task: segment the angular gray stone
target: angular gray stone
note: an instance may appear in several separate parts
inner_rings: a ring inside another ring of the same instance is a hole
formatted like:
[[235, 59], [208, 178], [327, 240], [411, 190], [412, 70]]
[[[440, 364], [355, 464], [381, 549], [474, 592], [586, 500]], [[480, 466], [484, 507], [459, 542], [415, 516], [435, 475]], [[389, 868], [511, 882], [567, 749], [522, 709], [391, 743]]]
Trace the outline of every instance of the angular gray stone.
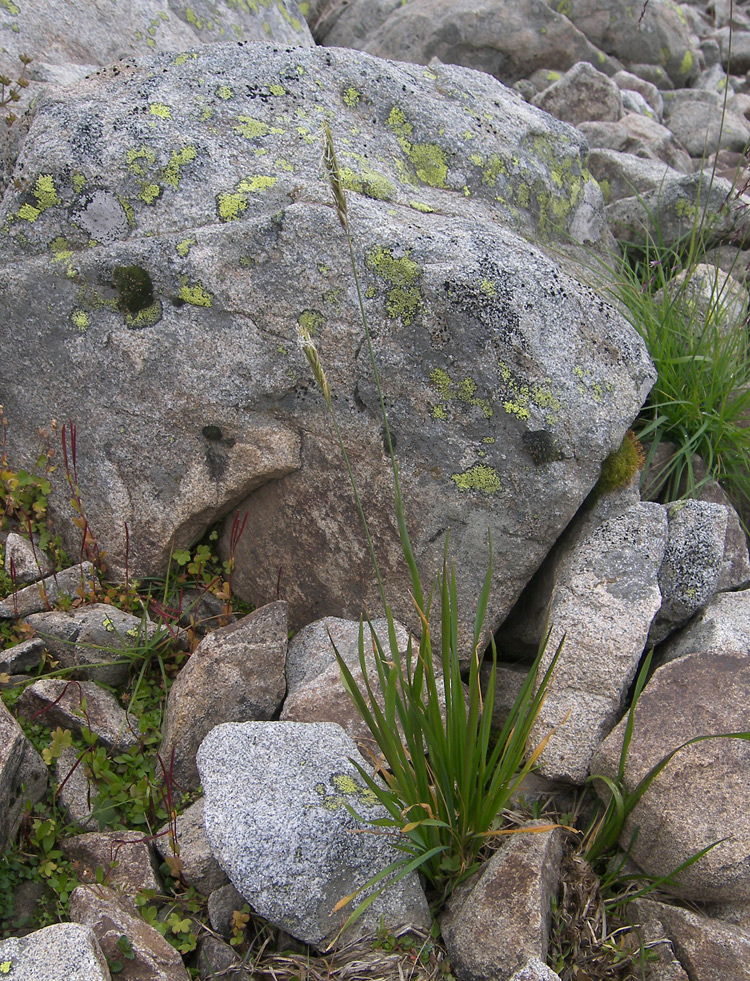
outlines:
[[4, 704], [0, 702], [0, 799], [3, 803], [0, 809], [0, 851], [4, 850], [15, 835], [20, 825], [27, 800], [34, 804], [43, 797], [47, 783], [47, 769], [42, 759]]
[[[0, 378], [14, 461], [30, 457], [53, 401], [61, 418], [86, 415], [78, 434], [79, 476], [90, 522], [114, 573], [124, 571], [126, 521], [132, 574], [163, 573], [171, 543], [184, 546], [240, 501], [248, 501], [251, 519], [237, 550], [236, 590], [257, 604], [276, 594], [281, 566], [294, 628], [328, 613], [356, 617], [376, 596], [353, 505], [345, 493], [327, 413], [297, 340], [298, 320], [313, 327], [353, 454], [392, 594], [404, 597], [394, 614], [410, 627], [416, 620], [393, 527], [390, 481], [350, 271], [348, 249], [320, 171], [319, 113], [331, 112], [361, 272], [400, 456], [405, 498], [421, 502], [413, 540], [427, 582], [439, 567], [444, 529], [452, 525], [460, 597], [475, 597], [484, 574], [483, 530], [493, 529], [497, 560], [513, 571], [493, 586], [488, 635], [594, 482], [601, 461], [621, 440], [654, 377], [642, 343], [616, 314], [503, 224], [538, 240], [606, 243], [600, 192], [585, 170], [585, 141], [576, 131], [528, 106], [486, 75], [455, 68], [387, 64], [355, 52], [302, 48], [282, 50], [257, 42], [251, 46], [207, 45], [186, 60], [163, 54], [121, 70], [109, 69], [43, 102], [23, 148], [27, 182], [4, 197], [1, 280], [11, 299], [2, 330], [25, 330], [38, 384], [31, 392], [9, 359], [0, 363]], [[62, 527], [73, 534], [63, 476], [52, 474]], [[75, 216], [101, 211], [105, 194], [107, 217], [94, 239]], [[107, 396], [82, 407], [94, 364]], [[151, 280], [132, 290], [115, 269], [142, 268]], [[321, 542], [336, 527], [337, 552], [321, 562]], [[33, 302], [43, 292], [51, 308]], [[108, 358], [98, 355], [108, 336]]]
[[[507, 84], [529, 76], [535, 69], [553, 66], [562, 72], [578, 61], [588, 61], [611, 74], [617, 69], [611, 59], [595, 46], [563, 16], [541, 0], [412, 0], [407, 4], [385, 0], [353, 0], [342, 12], [323, 40], [324, 44], [359, 48], [380, 57], [426, 65], [434, 56], [444, 63], [465, 66], [489, 73]], [[366, 14], [371, 5], [377, 9], [376, 16]]]
[[39, 546], [38, 542], [33, 544], [28, 538], [14, 532], [10, 532], [5, 543], [4, 567], [7, 574], [19, 584], [26, 584], [34, 582], [46, 576], [52, 571], [53, 565], [50, 559]]
[[[252, 722], [217, 726], [205, 739], [198, 754], [198, 766], [205, 795], [205, 820], [207, 836], [214, 855], [244, 898], [263, 917], [303, 942], [323, 947], [334, 938], [349, 913], [345, 910], [332, 915], [334, 905], [400, 856], [385, 837], [361, 831], [367, 827], [344, 806], [348, 803], [366, 822], [385, 814], [346, 757], [356, 756], [356, 746], [340, 727], [329, 723]], [[429, 929], [430, 918], [426, 900], [414, 873], [384, 891], [346, 933], [351, 939], [377, 930], [381, 922], [391, 929], [406, 924]]]
[[131, 666], [144, 657], [148, 642], [158, 631], [157, 625], [106, 604], [94, 603], [68, 613], [56, 610], [30, 615], [27, 619], [37, 635], [44, 640], [46, 647], [63, 668], [76, 667], [75, 673], [69, 677], [88, 679], [119, 688], [126, 683]]
[[[442, 934], [450, 958], [452, 970], [460, 981], [509, 981], [531, 959], [546, 960], [551, 918], [551, 902], [558, 890], [562, 852], [562, 828], [549, 831], [514, 834], [492, 857], [479, 874], [454, 893], [440, 922]], [[546, 822], [533, 822], [523, 827], [528, 829]]]
[[[672, 278], [667, 285], [666, 289], [685, 320], [686, 328], [700, 334], [707, 330], [726, 335], [736, 331], [737, 324], [745, 320], [748, 308], [748, 290], [732, 276], [713, 265], [702, 261], [690, 269], [690, 276], [685, 269]], [[656, 295], [657, 301], [663, 296], [661, 289]]]
[[641, 76], [640, 63], [662, 67], [675, 84], [686, 85], [698, 75], [699, 67], [697, 47], [698, 40], [690, 31], [687, 20], [677, 5], [665, 0], [650, 0], [645, 6], [631, 3], [627, 0], [572, 0], [565, 5], [567, 16], [586, 36], [591, 43], [622, 60], [632, 73]]
[[158, 875], [157, 864], [148, 834], [131, 831], [110, 831], [106, 832], [91, 832], [69, 837], [61, 841], [60, 848], [71, 863], [79, 881], [84, 884], [96, 884], [98, 867], [104, 872], [104, 883], [112, 888], [133, 897], [141, 890], [154, 890], [160, 895], [164, 889]]
[[38, 667], [42, 661], [46, 647], [43, 641], [38, 638], [32, 638], [0, 651], [0, 673], [6, 673], [10, 675], [29, 672]]
[[694, 169], [694, 163], [690, 156], [667, 127], [648, 117], [626, 111], [621, 122], [627, 133], [627, 140], [623, 148], [634, 156], [648, 160], [660, 161], [682, 174], [691, 174]]
[[560, 981], [558, 974], [554, 971], [542, 960], [536, 957], [529, 960], [525, 966], [515, 973], [509, 981]]
[[0, 962], [11, 962], [8, 976], [30, 981], [111, 981], [111, 975], [104, 955], [90, 927], [72, 923], [57, 923], [19, 938], [14, 937], [0, 941]]
[[750, 590], [717, 594], [700, 610], [683, 629], [675, 633], [659, 647], [659, 662], [664, 663], [695, 653], [719, 654], [726, 650], [750, 655]]
[[0, 618], [8, 619], [26, 616], [50, 609], [62, 598], [76, 599], [86, 597], [94, 591], [99, 585], [98, 577], [91, 562], [83, 562], [23, 588], [0, 601]]
[[72, 747], [62, 747], [60, 754], [55, 761], [55, 774], [58, 786], [56, 801], [66, 811], [69, 822], [86, 831], [96, 831], [101, 828], [97, 818], [96, 787], [90, 775], [86, 756], [81, 759], [78, 751]]
[[679, 89], [665, 96], [664, 121], [676, 138], [694, 158], [702, 158], [721, 148], [742, 151], [750, 137], [750, 129], [743, 115], [727, 111], [723, 113], [723, 93], [691, 89]]
[[588, 62], [582, 61], [570, 68], [562, 77], [536, 96], [533, 104], [566, 122], [576, 125], [581, 122], [590, 120], [618, 122], [623, 114], [623, 102], [620, 90], [614, 82]]
[[649, 899], [636, 899], [631, 908], [635, 916], [646, 922], [655, 921], [663, 925], [686, 976], [692, 981], [750, 981], [750, 936], [740, 928], [697, 912]]
[[743, 242], [748, 235], [748, 207], [750, 200], [746, 194], [737, 195], [730, 181], [704, 173], [684, 174], [667, 172], [659, 188], [615, 202], [607, 206], [607, 216], [618, 241], [642, 244], [657, 222], [661, 239], [666, 246], [672, 245], [693, 229], [704, 212], [712, 217], [705, 224], [705, 234], [709, 242], [732, 240]]
[[[218, 864], [212, 853], [206, 836], [204, 824], [204, 799], [200, 798], [176, 818], [176, 840], [179, 848], [180, 876], [186, 883], [204, 896], [208, 896], [228, 883], [227, 876]], [[156, 848], [164, 860], [173, 857], [175, 853], [172, 844], [172, 829], [170, 825], [161, 828], [154, 842]]]
[[649, 642], [653, 645], [663, 640], [675, 629], [681, 626], [710, 599], [717, 589], [722, 574], [728, 517], [726, 507], [708, 502], [685, 500], [669, 506], [667, 510], [669, 522], [668, 540], [658, 580], [662, 596], [662, 604], [649, 633]]
[[[51, 729], [59, 725], [79, 734], [85, 726], [105, 745], [126, 750], [138, 745], [137, 720], [128, 717], [113, 695], [106, 691], [94, 682], [86, 681], [67, 681], [61, 678], [42, 678], [25, 689], [18, 702], [19, 710], [27, 717]], [[81, 706], [85, 699], [86, 704], [85, 711]]]
[[634, 91], [640, 94], [646, 101], [650, 107], [656, 120], [661, 122], [664, 106], [663, 95], [653, 83], [643, 80], [633, 73], [622, 70], [617, 72], [612, 76], [612, 80], [622, 92], [629, 91]]
[[661, 505], [643, 502], [608, 514], [609, 502], [604, 498], [589, 515], [584, 513], [563, 541], [551, 567], [552, 588], [541, 624], [548, 623], [552, 632], [540, 670], [541, 678], [564, 635], [565, 643], [545, 699], [531, 733], [531, 748], [550, 736], [537, 764], [539, 772], [550, 779], [584, 783], [595, 750], [617, 722], [628, 691], [638, 669], [651, 623], [660, 606], [661, 595], [657, 579], [667, 540], [667, 517]]
[[[95, 884], [78, 886], [70, 895], [70, 915], [73, 922], [82, 924], [92, 929], [102, 951], [110, 964], [120, 962], [123, 966], [116, 976], [123, 981], [189, 981], [190, 976], [178, 952], [158, 931], [143, 920], [131, 899], [106, 886]], [[123, 936], [129, 941], [133, 957], [124, 956], [118, 943]]]
[[209, 633], [199, 644], [172, 684], [167, 701], [160, 754], [177, 784], [184, 789], [196, 789], [200, 783], [195, 760], [200, 744], [213, 727], [221, 723], [271, 719], [281, 706], [285, 691], [285, 662], [288, 630], [287, 605], [282, 601], [264, 606], [235, 623]]
[[[639, 801], [626, 820], [619, 842], [624, 849], [630, 845], [630, 857], [649, 876], [669, 876], [678, 866], [715, 841], [726, 838], [693, 865], [678, 874], [673, 891], [682, 898], [700, 901], [750, 900], [750, 793], [747, 776], [750, 760], [750, 744], [743, 740], [719, 739], [700, 742], [678, 752]], [[624, 772], [624, 787], [629, 793], [658, 761], [693, 736], [747, 731], [747, 704], [750, 697], [750, 656], [725, 651], [721, 653], [698, 653], [687, 655], [658, 668], [643, 690], [635, 714], [635, 723]], [[622, 720], [601, 746], [592, 763], [592, 773], [616, 778], [626, 720]], [[630, 844], [636, 826], [640, 829], [636, 841]]]
[[233, 912], [242, 910], [243, 906], [247, 905], [245, 900], [230, 881], [229, 883], [214, 890], [208, 898], [208, 915], [211, 928], [225, 938], [232, 938]]
[[[341, 726], [348, 735], [356, 741], [371, 739], [371, 734], [343, 686], [331, 641], [349, 667], [359, 687], [363, 686], [358, 647], [359, 623], [332, 617], [327, 617], [301, 629], [290, 641], [286, 662], [287, 694], [280, 718], [284, 721], [311, 722], [334, 722]], [[369, 627], [364, 625], [364, 649], [370, 679], [377, 677]], [[388, 651], [388, 634], [387, 621], [381, 618], [373, 622], [376, 636]], [[396, 624], [400, 654], [405, 655], [409, 638], [408, 631], [400, 624]]]
[[242, 960], [230, 945], [211, 935], [204, 935], [199, 939], [198, 952], [198, 967], [201, 978], [212, 978], [217, 977], [231, 981], [252, 981], [252, 976], [243, 966]]
[[632, 197], [658, 191], [667, 178], [678, 179], [679, 175], [664, 162], [640, 157], [633, 154], [627, 149], [622, 152], [605, 148], [596, 148], [591, 150], [590, 167], [604, 194], [607, 204]]

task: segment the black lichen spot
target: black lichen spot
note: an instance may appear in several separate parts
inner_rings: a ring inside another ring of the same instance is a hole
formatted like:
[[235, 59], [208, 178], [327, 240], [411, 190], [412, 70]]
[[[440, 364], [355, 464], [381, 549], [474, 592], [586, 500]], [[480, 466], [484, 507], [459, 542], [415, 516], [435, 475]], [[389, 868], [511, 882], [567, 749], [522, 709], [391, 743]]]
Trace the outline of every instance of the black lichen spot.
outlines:
[[211, 479], [218, 482], [222, 480], [227, 472], [229, 464], [227, 455], [218, 447], [212, 445], [207, 448], [205, 456], [206, 465]]
[[150, 276], [147, 271], [140, 267], [133, 265], [115, 267], [112, 275], [118, 294], [117, 306], [120, 311], [132, 314], [136, 314], [152, 305], [154, 301], [153, 284]]
[[205, 425], [202, 430], [202, 434], [208, 441], [220, 441], [222, 438], [222, 431], [218, 426], [212, 425]]
[[557, 446], [553, 437], [550, 433], [544, 430], [524, 431], [522, 438], [523, 444], [531, 459], [538, 465], [554, 462], [562, 459], [562, 454]]

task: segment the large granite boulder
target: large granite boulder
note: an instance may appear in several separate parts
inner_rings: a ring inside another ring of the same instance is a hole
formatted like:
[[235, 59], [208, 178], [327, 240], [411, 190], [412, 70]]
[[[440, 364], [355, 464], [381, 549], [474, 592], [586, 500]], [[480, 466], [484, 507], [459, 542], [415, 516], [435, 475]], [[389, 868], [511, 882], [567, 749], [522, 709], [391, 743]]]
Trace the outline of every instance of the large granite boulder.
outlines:
[[[112, 572], [124, 571], [127, 521], [131, 575], [163, 572], [172, 545], [185, 546], [238, 503], [250, 516], [236, 554], [235, 589], [257, 604], [276, 598], [280, 577], [293, 628], [325, 614], [359, 617], [363, 604], [378, 605], [368, 556], [326, 410], [297, 341], [298, 324], [315, 334], [398, 618], [418, 629], [393, 522], [392, 482], [349, 264], [349, 252], [320, 169], [319, 121], [330, 118], [350, 201], [355, 250], [385, 389], [416, 553], [427, 581], [441, 565], [445, 530], [451, 528], [460, 596], [475, 597], [486, 570], [488, 527], [492, 533], [498, 570], [487, 616], [493, 630], [596, 480], [601, 462], [620, 442], [655, 377], [642, 342], [616, 313], [527, 240], [605, 244], [601, 195], [585, 168], [586, 143], [576, 131], [527, 105], [489, 76], [459, 68], [424, 69], [386, 63], [355, 52], [302, 48], [280, 50], [259, 42], [248, 48], [220, 44], [107, 69], [49, 100], [39, 108], [14, 183], [3, 201], [0, 280], [8, 295], [2, 336], [25, 332], [23, 350], [9, 344], [0, 371], [10, 453], [20, 465], [36, 459], [38, 432], [52, 418], [77, 420], [78, 476], [91, 529], [107, 552]], [[61, 465], [53, 475], [51, 505], [74, 548], [76, 533]]]

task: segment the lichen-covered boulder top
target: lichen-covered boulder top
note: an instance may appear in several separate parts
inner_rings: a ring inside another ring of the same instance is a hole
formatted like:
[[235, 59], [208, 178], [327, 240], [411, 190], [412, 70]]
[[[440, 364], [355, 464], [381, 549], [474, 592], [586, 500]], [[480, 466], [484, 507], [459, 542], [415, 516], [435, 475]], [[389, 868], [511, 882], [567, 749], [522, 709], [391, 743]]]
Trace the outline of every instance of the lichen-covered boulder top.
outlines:
[[[0, 389], [9, 421], [8, 448], [19, 465], [32, 465], [39, 451], [38, 431], [54, 418], [78, 423], [78, 476], [90, 523], [115, 570], [124, 568], [127, 521], [131, 575], [164, 571], [171, 543], [186, 544], [239, 502], [251, 515], [238, 554], [235, 584], [256, 602], [275, 597], [280, 566], [296, 572], [284, 580], [293, 627], [327, 614], [358, 617], [364, 601], [373, 602], [371, 570], [323, 403], [296, 340], [298, 324], [309, 330], [320, 349], [386, 572], [394, 580], [395, 614], [416, 627], [392, 519], [392, 489], [346, 244], [321, 167], [321, 123], [330, 122], [347, 188], [357, 259], [384, 380], [418, 558], [429, 578], [439, 563], [444, 532], [451, 527], [461, 592], [475, 597], [484, 575], [488, 527], [493, 531], [498, 569], [487, 625], [496, 625], [595, 482], [602, 457], [618, 445], [653, 381], [652, 367], [637, 335], [599, 297], [567, 276], [528, 239], [558, 247], [571, 239], [596, 244], [603, 228], [601, 194], [585, 169], [585, 141], [576, 131], [527, 105], [489, 76], [457, 67], [426, 69], [336, 49], [280, 49], [257, 43], [220, 45], [112, 66], [41, 103], [0, 212], [0, 285], [5, 301]], [[68, 500], [60, 465], [52, 476], [58, 507]], [[59, 520], [72, 532], [72, 515], [62, 506]]]
[[65, 68], [70, 65], [99, 66], [124, 57], [147, 54], [151, 51], [180, 50], [199, 44], [229, 41], [271, 40], [277, 43], [313, 44], [312, 37], [295, 0], [128, 0], [124, 3], [108, 0], [0, 0], [0, 70], [10, 75], [18, 71], [18, 56], [25, 52], [34, 59], [31, 77], [55, 82], [54, 66]]

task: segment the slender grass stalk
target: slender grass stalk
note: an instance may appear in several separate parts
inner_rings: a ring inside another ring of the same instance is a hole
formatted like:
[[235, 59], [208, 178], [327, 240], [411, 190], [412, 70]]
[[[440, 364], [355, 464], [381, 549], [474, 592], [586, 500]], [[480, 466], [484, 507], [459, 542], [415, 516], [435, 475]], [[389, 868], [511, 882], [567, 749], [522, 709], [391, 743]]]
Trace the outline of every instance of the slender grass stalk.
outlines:
[[[384, 807], [387, 816], [373, 822], [375, 831], [390, 835], [395, 849], [403, 854], [361, 888], [336, 904], [339, 911], [365, 890], [373, 890], [355, 909], [342, 929], [352, 924], [383, 890], [417, 868], [444, 899], [456, 883], [476, 869], [488, 836], [511, 833], [497, 827], [499, 816], [541, 752], [544, 742], [529, 756], [527, 749], [531, 730], [562, 647], [561, 643], [538, 687], [537, 676], [546, 645], [545, 641], [499, 737], [493, 744], [491, 726], [496, 674], [496, 649], [492, 642], [492, 667], [486, 695], [481, 694], [480, 677], [482, 632], [492, 583], [492, 539], [487, 572], [478, 598], [467, 686], [461, 680], [458, 632], [459, 615], [455, 575], [448, 558], [449, 539], [447, 535], [441, 575], [426, 600], [408, 531], [399, 477], [380, 376], [356, 264], [347, 203], [330, 128], [325, 125], [323, 158], [338, 218], [346, 236], [360, 314], [378, 396], [394, 486], [394, 507], [403, 555], [410, 574], [413, 600], [422, 629], [418, 644], [410, 637], [405, 655], [399, 651], [395, 623], [353, 471], [336, 416], [326, 375], [311, 335], [300, 327], [300, 342], [328, 408], [365, 533], [387, 623], [387, 639], [380, 639], [370, 622], [371, 649], [365, 649], [365, 620], [359, 624], [359, 661], [363, 679], [361, 687], [333, 645], [344, 686], [378, 746], [374, 776], [353, 760], [362, 778]], [[434, 596], [440, 600], [440, 650], [433, 650], [431, 615]]]

